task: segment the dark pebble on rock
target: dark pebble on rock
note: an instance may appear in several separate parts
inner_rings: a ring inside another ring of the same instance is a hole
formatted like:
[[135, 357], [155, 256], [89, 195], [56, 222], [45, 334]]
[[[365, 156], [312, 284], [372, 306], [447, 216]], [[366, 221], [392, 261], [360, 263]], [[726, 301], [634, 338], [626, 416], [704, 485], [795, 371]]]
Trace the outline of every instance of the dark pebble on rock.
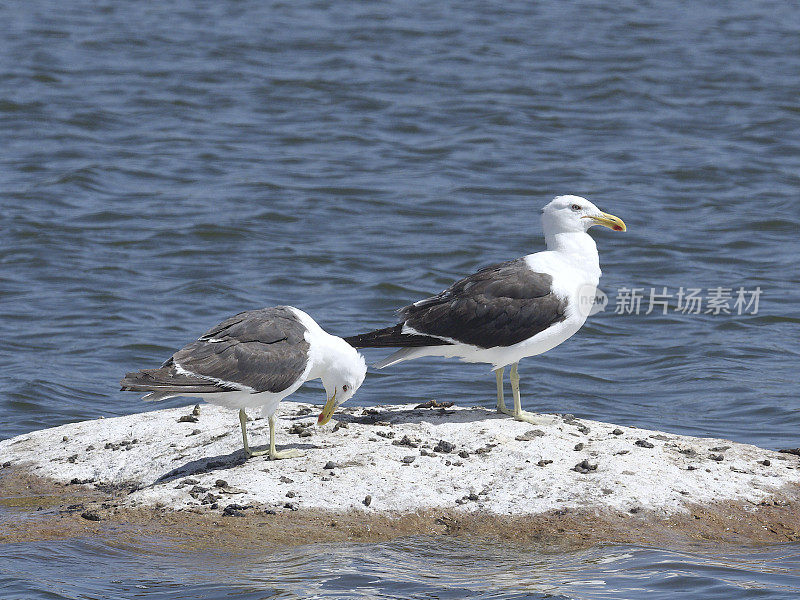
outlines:
[[12, 465], [11, 461], [7, 461], [2, 464], [3, 468], [7, 468], [11, 466]]
[[77, 478], [73, 478], [70, 482], [70, 484], [77, 485], [86, 484], [94, 482], [96, 480], [93, 478], [81, 479]]
[[267, 515], [276, 515], [277, 513], [275, 510], [271, 509], [265, 509], [262, 514]]
[[788, 454], [797, 455], [795, 456], [800, 456], [800, 448], [790, 448], [786, 449], [782, 449], [777, 452]]
[[201, 500], [201, 504], [205, 505], [208, 504], [213, 504], [218, 501], [220, 497], [210, 493], [209, 493]]
[[636, 440], [635, 445], [640, 447], [647, 448], [654, 448], [654, 444], [646, 440], [638, 439], [640, 440]]
[[179, 417], [178, 422], [189, 422], [191, 423], [198, 422], [198, 418], [192, 415], [184, 415], [184, 416]]
[[223, 517], [244, 517], [244, 511], [248, 509], [253, 507], [249, 505], [243, 506], [240, 504], [228, 504], [222, 512]]
[[444, 440], [440, 440], [433, 449], [434, 452], [448, 453], [452, 452], [455, 448], [454, 444]]
[[574, 451], [579, 451], [583, 450], [584, 446], [584, 444], [583, 443], [579, 443], [574, 446]]
[[731, 448], [729, 447], [731, 446], [718, 446], [716, 447], [710, 448], [710, 452], [723, 452]]
[[469, 452], [465, 450], [461, 450], [460, 452], [459, 450], [458, 456], [465, 459], [469, 457]]
[[298, 410], [296, 414], [300, 416], [310, 414], [312, 411], [312, 409], [308, 407], [303, 407]]
[[697, 451], [691, 448], [687, 448], [689, 449], [683, 449], [679, 450], [680, 453], [686, 455], [684, 456], [693, 457], [697, 456]]
[[68, 457], [67, 460], [70, 463], [74, 463], [77, 461], [78, 455], [76, 454], [73, 455]]
[[69, 441], [69, 437], [65, 435], [65, 436], [62, 437], [62, 442], [66, 442]]
[[538, 437], [544, 436], [545, 434], [542, 430], [536, 429], [532, 429], [520, 435], [515, 437], [515, 441], [530, 441]]
[[294, 511], [298, 510], [296, 503], [288, 502], [284, 504], [284, 508]]
[[87, 520], [92, 521], [99, 521], [100, 517], [98, 513], [94, 511], [86, 511], [82, 513], [81, 512], [81, 517]]
[[415, 409], [424, 409], [447, 408], [452, 407], [455, 403], [451, 401], [437, 402], [434, 398], [426, 402], [415, 406]]
[[199, 485], [195, 485], [189, 492], [191, 494], [198, 494], [205, 493], [210, 489]]
[[585, 459], [579, 463], [572, 468], [572, 470], [583, 474], [587, 474], [597, 470], [597, 464], [590, 464], [587, 459]]
[[710, 454], [709, 457], [712, 460], [719, 462], [724, 460], [724, 456], [723, 455], [715, 454]]
[[192, 478], [185, 478], [182, 482], [183, 484], [190, 485], [195, 485], [200, 483], [200, 481], [196, 479]]
[[548, 459], [542, 459], [541, 461], [540, 459], [537, 463], [538, 466], [543, 467], [549, 464], [552, 464], [553, 462], [552, 460]]
[[348, 428], [348, 424], [345, 422], [337, 422], [334, 426], [332, 432], [336, 432], [340, 429], [344, 429]]
[[305, 438], [313, 436], [311, 431], [306, 429], [299, 433], [298, 436], [301, 438]]
[[762, 461], [758, 461], [764, 466], [769, 466], [771, 465], [771, 461], [768, 459], [766, 459]]
[[584, 434], [589, 434], [591, 429], [587, 426], [583, 424], [579, 424], [577, 427], [578, 431]]
[[641, 508], [639, 507], [634, 507], [629, 510], [630, 513], [635, 514], [639, 512], [640, 512]]
[[687, 470], [691, 470], [690, 471], [698, 469], [697, 468], [697, 467], [692, 465], [688, 465], [687, 468]]
[[396, 440], [392, 442], [392, 445], [401, 446], [405, 446], [413, 448], [417, 448], [419, 445], [419, 443], [412, 440], [405, 434], [400, 440]]
[[215, 481], [215, 487], [221, 488], [228, 487], [228, 485], [227, 481], [220, 479], [219, 479]]
[[285, 496], [288, 498], [294, 498], [296, 495], [297, 494], [293, 491], [288, 491]]
[[324, 465], [323, 469], [334, 469], [339, 467], [338, 463], [337, 463], [333, 461], [329, 461]]
[[611, 433], [618, 436], [621, 435], [623, 435], [624, 431], [619, 428], [615, 428]]
[[416, 458], [417, 457], [413, 456], [409, 455], [410, 456], [405, 456], [401, 459], [404, 464], [409, 464], [413, 463]]
[[363, 501], [363, 504], [368, 507], [369, 506], [370, 506], [372, 499], [371, 495], [366, 495]]
[[291, 479], [283, 475], [282, 475], [279, 480], [280, 482], [285, 483], [294, 483], [294, 480]]

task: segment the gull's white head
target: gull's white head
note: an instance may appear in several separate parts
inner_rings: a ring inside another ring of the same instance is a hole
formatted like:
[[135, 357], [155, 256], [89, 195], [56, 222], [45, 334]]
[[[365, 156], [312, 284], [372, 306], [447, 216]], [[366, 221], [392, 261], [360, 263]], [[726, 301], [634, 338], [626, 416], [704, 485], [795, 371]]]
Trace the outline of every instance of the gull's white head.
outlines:
[[364, 357], [345, 341], [336, 337], [334, 354], [328, 362], [326, 371], [321, 378], [327, 395], [327, 401], [318, 418], [318, 425], [324, 425], [329, 421], [337, 408], [352, 397], [364, 381], [367, 369]]
[[542, 219], [543, 230], [546, 236], [564, 233], [580, 232], [585, 233], [591, 227], [595, 225], [601, 225], [617, 231], [626, 231], [626, 227], [623, 221], [617, 217], [603, 212], [592, 203], [582, 197], [570, 195], [557, 197], [544, 207]]

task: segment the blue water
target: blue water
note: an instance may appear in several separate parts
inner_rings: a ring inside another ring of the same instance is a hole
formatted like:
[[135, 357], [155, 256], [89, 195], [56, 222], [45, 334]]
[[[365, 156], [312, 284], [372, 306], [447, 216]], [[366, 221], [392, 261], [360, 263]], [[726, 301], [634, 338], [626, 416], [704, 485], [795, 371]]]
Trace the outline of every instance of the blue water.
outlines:
[[[542, 249], [538, 210], [556, 194], [579, 193], [627, 222], [629, 232], [596, 231], [610, 304], [565, 345], [521, 365], [524, 407], [682, 433], [722, 437], [774, 448], [799, 446], [798, 365], [800, 188], [800, 13], [792, 3], [577, 2], [419, 3], [233, 1], [137, 3], [35, 0], [0, 6], [0, 316], [0, 439], [67, 422], [146, 410], [136, 395], [117, 392], [117, 380], [128, 370], [154, 365], [228, 314], [260, 306], [289, 303], [305, 309], [332, 333], [349, 334], [393, 323], [393, 309], [432, 293], [481, 266]], [[703, 598], [794, 598], [799, 588], [797, 546], [677, 552], [669, 549], [611, 547], [564, 555], [423, 538], [378, 545], [303, 547], [261, 556], [174, 554], [153, 546], [116, 547], [83, 540], [6, 546], [0, 561], [4, 598], [165, 597], [471, 597], [670, 598], [682, 590]], [[450, 398], [462, 405], [491, 405], [495, 383], [485, 367], [429, 358], [371, 374], [353, 402], [363, 404]], [[757, 314], [682, 314], [676, 310], [679, 288], [720, 288], [762, 290]], [[642, 289], [641, 314], [615, 314], [621, 288]], [[651, 288], [670, 294], [668, 314], [646, 313]], [[297, 399], [321, 401], [321, 387], [310, 384]], [[105, 566], [96, 576], [85, 575], [85, 563]], [[198, 579], [196, 565], [207, 560], [214, 565]]]
[[[2, 598], [30, 598], [29, 590], [36, 589], [42, 598], [97, 598], [120, 600], [140, 597], [173, 599], [194, 598], [351, 598], [522, 599], [568, 599], [651, 598], [657, 600], [681, 597], [726, 600], [730, 598], [796, 598], [800, 592], [800, 550], [795, 545], [743, 551], [698, 549], [680, 551], [626, 546], [602, 547], [565, 554], [508, 545], [504, 547], [424, 537], [418, 537], [379, 544], [327, 545], [282, 549], [265, 554], [241, 552], [181, 554], [156, 541], [135, 547], [123, 543], [105, 544], [89, 540], [7, 545], [6, 549], [16, 557], [2, 562], [14, 576], [0, 581]], [[40, 558], [44, 552], [50, 557], [45, 564]]]

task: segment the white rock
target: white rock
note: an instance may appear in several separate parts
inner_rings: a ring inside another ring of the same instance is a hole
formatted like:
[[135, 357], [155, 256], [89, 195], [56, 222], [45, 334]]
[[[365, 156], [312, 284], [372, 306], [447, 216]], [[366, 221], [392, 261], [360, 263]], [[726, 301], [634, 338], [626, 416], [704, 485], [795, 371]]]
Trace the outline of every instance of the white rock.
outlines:
[[[0, 462], [27, 468], [32, 474], [65, 483], [90, 480], [88, 484], [139, 488], [122, 500], [128, 506], [163, 506], [178, 509], [199, 505], [208, 492], [218, 496], [220, 507], [230, 503], [282, 506], [289, 501], [299, 508], [402, 512], [431, 508], [486, 511], [499, 514], [532, 515], [563, 508], [606, 508], [624, 511], [647, 509], [668, 514], [685, 512], [687, 505], [730, 501], [759, 503], [800, 482], [797, 457], [719, 439], [687, 437], [621, 426], [622, 435], [613, 435], [617, 425], [543, 414], [541, 426], [532, 426], [485, 409], [452, 408], [445, 411], [392, 406], [376, 409], [348, 408], [336, 416], [349, 425], [333, 432], [335, 421], [322, 429], [315, 426], [319, 407], [284, 401], [279, 409], [278, 448], [294, 447], [305, 451], [305, 457], [271, 462], [263, 456], [245, 461], [236, 411], [203, 404], [197, 422], [178, 422], [179, 418], [192, 412], [191, 406], [65, 425], [0, 441]], [[257, 419], [247, 425], [253, 447], [267, 444], [267, 419]], [[287, 432], [294, 423], [307, 424], [312, 436], [302, 438]], [[455, 445], [452, 452], [433, 452], [440, 439]], [[582, 473], [572, 470], [585, 459], [597, 469]], [[405, 436], [421, 447], [395, 445]], [[220, 478], [229, 484], [224, 488], [214, 487]], [[337, 468], [323, 469], [330, 460]], [[371, 495], [368, 508], [363, 501]]]

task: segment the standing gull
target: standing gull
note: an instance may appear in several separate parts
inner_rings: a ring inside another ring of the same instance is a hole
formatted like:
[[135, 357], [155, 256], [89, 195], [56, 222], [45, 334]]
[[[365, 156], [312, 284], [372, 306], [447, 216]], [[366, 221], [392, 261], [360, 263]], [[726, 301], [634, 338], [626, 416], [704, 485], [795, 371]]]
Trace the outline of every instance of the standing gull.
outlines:
[[[122, 391], [150, 392], [142, 398], [155, 401], [177, 396], [197, 397], [217, 405], [238, 409], [245, 454], [250, 457], [269, 453], [270, 460], [300, 456], [297, 450], [277, 451], [275, 447], [275, 413], [281, 400], [295, 391], [306, 381], [320, 378], [327, 393], [327, 401], [319, 419], [320, 424], [326, 423], [339, 405], [352, 397], [364, 380], [366, 367], [363, 357], [351, 346], [340, 338], [327, 333], [305, 312], [288, 305], [242, 312], [222, 322], [174, 354], [159, 369], [147, 369], [127, 374], [121, 381]], [[269, 416], [270, 442], [268, 451], [253, 452], [248, 445], [245, 408], [261, 407], [262, 413]]]
[[[522, 411], [519, 390], [518, 362], [523, 358], [543, 353], [562, 343], [578, 331], [587, 318], [601, 273], [596, 244], [586, 231], [594, 225], [602, 225], [619, 232], [627, 229], [621, 219], [601, 211], [586, 199], [576, 196], [559, 196], [543, 208], [542, 223], [547, 250], [510, 261], [489, 266], [455, 283], [439, 294], [400, 309], [401, 322], [394, 326], [346, 338], [354, 347], [401, 347], [397, 351], [374, 366], [380, 368], [423, 356], [457, 357], [468, 362], [483, 362], [491, 364], [496, 375], [497, 395], [497, 410], [518, 420], [536, 423], [532, 414]], [[513, 412], [506, 408], [503, 393], [503, 374], [508, 364], [514, 400]]]

